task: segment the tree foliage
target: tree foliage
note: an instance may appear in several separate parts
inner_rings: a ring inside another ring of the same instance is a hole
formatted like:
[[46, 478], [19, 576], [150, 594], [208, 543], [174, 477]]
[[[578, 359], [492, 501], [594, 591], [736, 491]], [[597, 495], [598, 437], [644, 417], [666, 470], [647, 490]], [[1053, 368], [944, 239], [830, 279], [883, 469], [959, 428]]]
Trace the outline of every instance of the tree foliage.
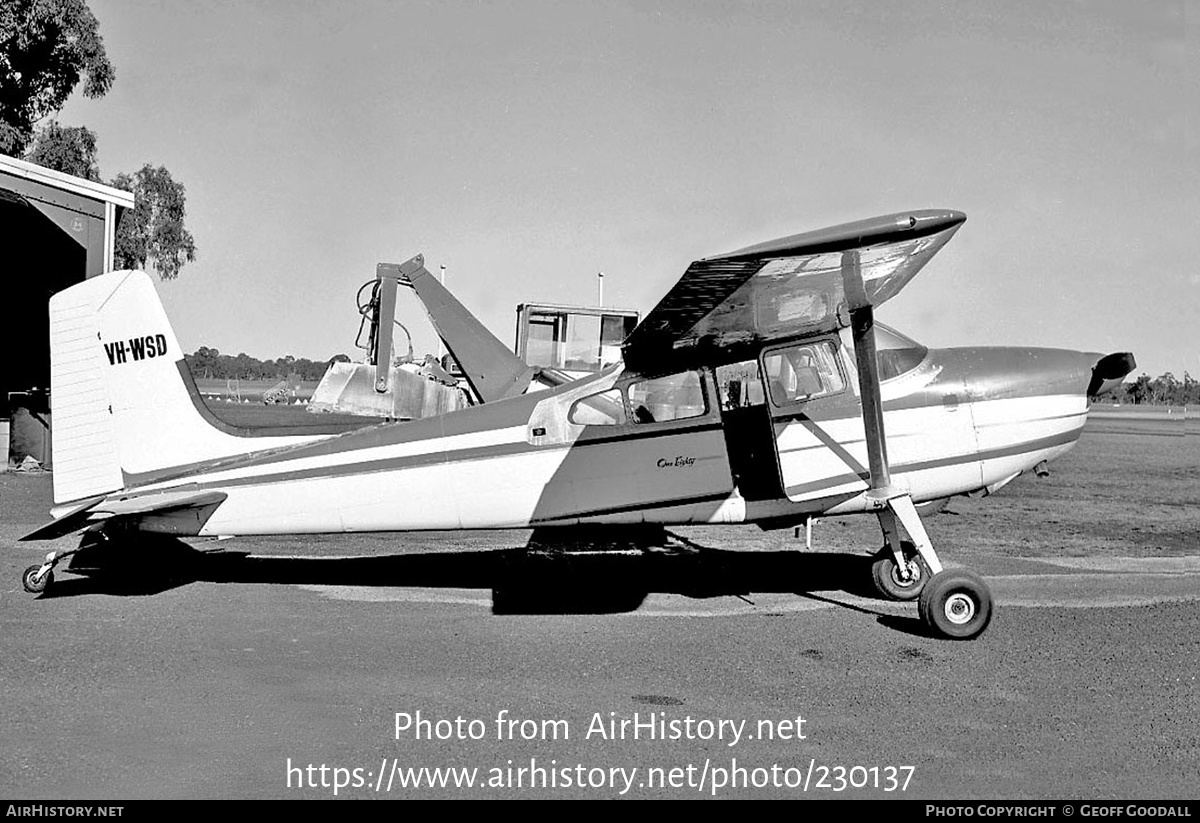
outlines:
[[262, 361], [243, 353], [236, 356], [223, 355], [216, 349], [202, 346], [193, 354], [185, 354], [185, 360], [193, 377], [200, 379], [285, 379], [294, 374], [304, 381], [319, 381], [331, 362], [349, 362], [349, 357], [344, 354], [338, 354], [326, 361], [314, 361], [289, 355], [273, 360]]
[[[30, 162], [96, 182], [101, 182], [96, 156], [96, 135], [84, 126], [69, 127], [52, 120], [34, 134], [35, 123], [59, 110], [82, 79], [84, 95], [98, 98], [110, 89], [115, 73], [107, 58], [96, 20], [85, 0], [0, 0], [0, 152], [25, 155]], [[196, 249], [194, 238], [184, 225], [186, 192], [165, 167], [146, 164], [137, 173], [120, 173], [111, 185], [135, 194], [135, 208], [122, 216], [116, 234], [115, 255], [118, 268], [145, 268], [150, 261], [162, 279], [175, 279], [185, 263], [195, 261]]]
[[41, 166], [96, 182], [101, 182], [97, 160], [96, 134], [84, 126], [75, 127], [63, 126], [56, 121], [51, 121], [39, 130], [25, 159]]
[[1200, 406], [1200, 381], [1185, 372], [1182, 380], [1177, 379], [1170, 371], [1154, 379], [1143, 372], [1135, 381], [1125, 383], [1111, 395], [1111, 399], [1116, 402], [1139, 405]]
[[136, 206], [122, 218], [117, 230], [115, 252], [117, 267], [144, 269], [148, 261], [153, 261], [154, 267], [163, 280], [175, 279], [184, 264], [195, 260], [196, 249], [193, 237], [184, 225], [186, 199], [184, 186], [174, 181], [167, 168], [147, 165], [134, 174], [119, 174], [112, 182], [112, 186], [134, 193]]
[[[161, 279], [175, 279], [184, 264], [195, 260], [196, 248], [194, 238], [185, 226], [186, 194], [184, 186], [175, 181], [166, 167], [147, 165], [134, 174], [121, 173], [110, 183], [115, 187], [134, 193], [136, 207], [123, 215], [119, 223], [115, 240], [115, 261], [118, 268], [144, 269], [151, 260]], [[101, 183], [96, 157], [96, 134], [83, 126], [70, 127], [51, 121], [39, 130], [25, 159], [51, 169]]]
[[22, 154], [33, 138], [35, 123], [60, 110], [82, 79], [84, 96], [99, 98], [111, 88], [115, 72], [106, 55], [97, 20], [84, 0], [4, 0], [0, 5], [0, 152], [12, 155]]

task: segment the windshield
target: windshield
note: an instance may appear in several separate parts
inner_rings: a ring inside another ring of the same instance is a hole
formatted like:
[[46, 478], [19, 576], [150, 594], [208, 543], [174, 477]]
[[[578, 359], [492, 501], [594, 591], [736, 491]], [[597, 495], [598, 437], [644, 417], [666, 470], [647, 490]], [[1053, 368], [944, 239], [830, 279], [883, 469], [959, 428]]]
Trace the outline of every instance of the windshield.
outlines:
[[881, 323], [875, 323], [875, 334], [880, 382], [898, 377], [914, 369], [923, 362], [928, 353], [927, 348], [892, 328]]

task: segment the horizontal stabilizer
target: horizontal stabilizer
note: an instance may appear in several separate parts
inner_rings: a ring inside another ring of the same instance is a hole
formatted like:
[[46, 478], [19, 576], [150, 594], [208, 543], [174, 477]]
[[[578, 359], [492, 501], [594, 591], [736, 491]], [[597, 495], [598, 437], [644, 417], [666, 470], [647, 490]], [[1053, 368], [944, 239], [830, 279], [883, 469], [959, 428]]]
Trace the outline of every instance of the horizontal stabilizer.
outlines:
[[200, 512], [205, 509], [212, 510], [227, 498], [227, 493], [214, 491], [200, 491], [188, 490], [147, 494], [125, 498], [112, 498], [98, 497], [82, 502], [57, 519], [21, 537], [20, 541], [50, 540], [67, 535], [86, 527], [91, 523], [121, 517], [138, 517], [170, 515], [190, 510]]
[[138, 515], [155, 514], [191, 508], [203, 508], [219, 504], [227, 498], [227, 494], [223, 492], [211, 491], [202, 492], [194, 490], [156, 493], [121, 499], [111, 499], [92, 508], [90, 513], [94, 519]]
[[30, 541], [51, 540], [68, 535], [88, 525], [92, 507], [106, 498], [102, 495], [75, 503], [54, 520], [19, 538], [20, 541]]

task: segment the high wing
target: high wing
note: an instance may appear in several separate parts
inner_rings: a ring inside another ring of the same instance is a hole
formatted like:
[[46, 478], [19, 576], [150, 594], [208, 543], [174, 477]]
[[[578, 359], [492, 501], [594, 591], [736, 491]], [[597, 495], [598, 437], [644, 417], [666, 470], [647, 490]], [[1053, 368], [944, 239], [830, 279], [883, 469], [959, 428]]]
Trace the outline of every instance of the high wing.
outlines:
[[898, 293], [952, 236], [967, 218], [961, 211], [921, 210], [878, 217], [787, 237], [694, 262], [676, 284], [623, 343], [623, 356], [627, 366], [641, 371], [672, 368], [701, 360], [737, 359], [746, 349], [776, 340], [818, 333], [849, 324], [851, 311], [878, 306]]

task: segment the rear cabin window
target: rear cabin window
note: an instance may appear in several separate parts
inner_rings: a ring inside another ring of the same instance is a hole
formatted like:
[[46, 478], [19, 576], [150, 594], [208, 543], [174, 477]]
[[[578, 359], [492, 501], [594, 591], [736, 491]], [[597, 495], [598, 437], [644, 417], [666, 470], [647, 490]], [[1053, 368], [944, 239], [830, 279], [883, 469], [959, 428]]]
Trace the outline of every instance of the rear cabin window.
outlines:
[[[582, 398], [573, 404], [568, 414], [568, 420], [575, 425], [620, 425], [626, 423], [644, 424], [685, 419], [703, 416], [708, 412], [703, 379], [699, 372], [688, 371], [672, 375], [633, 382], [621, 389], [615, 388]], [[629, 413], [625, 410], [627, 398]]]
[[626, 415], [622, 395], [619, 389], [616, 388], [586, 397], [578, 401], [572, 406], [568, 415], [570, 422], [579, 425], [619, 425], [626, 422]]
[[639, 424], [671, 421], [703, 416], [707, 411], [703, 381], [699, 372], [687, 371], [672, 375], [634, 382], [628, 385], [626, 389], [633, 422]]
[[838, 366], [835, 349], [831, 341], [821, 341], [768, 352], [763, 357], [763, 369], [771, 401], [778, 407], [842, 391], [845, 387], [845, 382]]

